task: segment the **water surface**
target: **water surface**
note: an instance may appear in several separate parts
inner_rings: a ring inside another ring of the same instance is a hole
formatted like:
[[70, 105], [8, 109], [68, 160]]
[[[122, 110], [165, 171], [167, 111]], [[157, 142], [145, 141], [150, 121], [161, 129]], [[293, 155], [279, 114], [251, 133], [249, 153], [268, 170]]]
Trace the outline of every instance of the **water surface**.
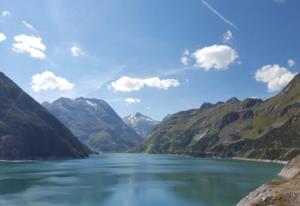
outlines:
[[275, 178], [281, 167], [279, 164], [250, 162], [233, 160], [204, 159], [182, 156], [135, 154], [103, 154], [84, 160], [50, 161], [15, 162], [0, 162], [0, 205], [19, 205], [26, 206], [41, 205], [50, 206], [58, 205], [75, 206], [79, 205], [86, 206], [169, 206], [231, 206], [238, 202], [241, 198], [263, 183]]

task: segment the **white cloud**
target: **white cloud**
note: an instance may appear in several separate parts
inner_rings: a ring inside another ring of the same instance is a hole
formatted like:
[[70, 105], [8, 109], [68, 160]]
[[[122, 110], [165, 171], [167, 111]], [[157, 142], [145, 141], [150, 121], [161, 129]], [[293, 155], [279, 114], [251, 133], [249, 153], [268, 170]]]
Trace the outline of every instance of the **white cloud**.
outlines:
[[115, 91], [128, 92], [134, 91], [138, 91], [146, 86], [149, 87], [167, 90], [171, 87], [177, 87], [181, 84], [178, 80], [174, 79], [160, 79], [159, 77], [143, 78], [133, 78], [126, 76], [124, 76], [111, 83], [110, 85]]
[[32, 78], [31, 84], [32, 88], [35, 92], [39, 92], [43, 90], [62, 90], [60, 91], [67, 90], [71, 90], [74, 86], [74, 84], [69, 82], [68, 80], [62, 77], [57, 76], [52, 72], [48, 71], [44, 71], [44, 72], [37, 74], [35, 74]]
[[285, 86], [293, 79], [296, 74], [289, 71], [288, 69], [277, 64], [273, 64], [275, 65], [266, 65], [257, 70], [255, 76], [256, 81], [259, 81], [267, 84], [268, 90], [270, 92], [272, 92], [277, 91], [281, 89]]
[[3, 11], [2, 14], [3, 17], [7, 17], [11, 15], [9, 11]]
[[137, 104], [141, 102], [141, 99], [137, 98], [127, 98], [124, 100], [127, 104], [131, 105], [129, 104]]
[[291, 67], [295, 66], [296, 63], [295, 60], [291, 59], [288, 59], [288, 66]]
[[204, 69], [206, 71], [213, 70], [211, 69], [220, 70], [224, 70], [228, 69], [229, 65], [233, 64], [238, 58], [238, 53], [233, 49], [229, 46], [225, 45], [213, 45], [211, 46], [202, 48], [195, 51], [192, 55], [195, 59], [196, 62], [194, 66], [197, 67]]
[[189, 65], [190, 58], [190, 54], [189, 50], [185, 49], [181, 57], [181, 63], [186, 66]]
[[6, 41], [6, 35], [5, 34], [0, 32], [0, 42], [4, 41], [5, 39]]
[[78, 47], [74, 46], [70, 48], [70, 53], [71, 51], [72, 56], [77, 57], [84, 54], [84, 52]]
[[223, 42], [227, 43], [228, 42], [232, 39], [233, 39], [233, 35], [231, 31], [229, 30], [227, 30], [223, 35]]
[[24, 26], [34, 31], [36, 31], [36, 30], [31, 24], [24, 20], [21, 22], [25, 25]]
[[42, 39], [39, 37], [34, 36], [30, 36], [23, 34], [14, 37], [15, 42], [13, 45], [13, 51], [17, 52], [18, 53], [28, 53], [32, 56], [31, 57], [39, 59], [43, 59], [47, 56], [45, 54], [46, 46], [42, 43]]

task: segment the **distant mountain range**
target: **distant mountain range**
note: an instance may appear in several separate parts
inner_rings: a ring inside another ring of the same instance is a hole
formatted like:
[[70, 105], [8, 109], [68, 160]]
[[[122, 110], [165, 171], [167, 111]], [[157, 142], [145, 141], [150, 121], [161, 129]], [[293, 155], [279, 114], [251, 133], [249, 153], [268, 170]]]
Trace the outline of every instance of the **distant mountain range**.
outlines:
[[13, 160], [36, 159], [59, 159], [80, 158], [84, 158], [88, 157], [89, 150], [61, 123], [44, 108], [21, 89], [11, 80], [4, 74], [0, 72], [0, 159]]
[[81, 97], [73, 100], [68, 98], [60, 98], [52, 103], [46, 102], [42, 104], [55, 116], [62, 122], [84, 143], [92, 149], [101, 152], [124, 152], [138, 145], [142, 139], [133, 129], [126, 125], [114, 110], [103, 100], [84, 98]]
[[294, 78], [278, 95], [264, 101], [260, 99], [250, 98], [240, 101], [236, 98], [232, 98], [226, 102], [219, 102], [215, 104], [205, 103], [200, 108], [181, 112], [174, 114], [161, 123], [142, 143], [136, 150], [140, 152], [161, 153], [188, 154], [198, 156], [238, 157], [251, 158], [288, 160], [300, 153], [300, 74], [297, 74]]
[[151, 118], [140, 113], [135, 113], [137, 114], [127, 116], [123, 118], [123, 120], [127, 125], [135, 130], [140, 136], [145, 137], [154, 129], [154, 127], [158, 125], [159, 123], [159, 121], [154, 120]]
[[[256, 98], [248, 98], [242, 101], [234, 97], [225, 102], [219, 102], [215, 104], [205, 103], [199, 108], [168, 115], [161, 123], [139, 113], [127, 116], [122, 120], [112, 108], [104, 100], [85, 98], [79, 98], [75, 99], [61, 98], [51, 103], [42, 103], [47, 110], [25, 93], [11, 80], [0, 72], [0, 159], [45, 159], [86, 158], [91, 151], [77, 139], [74, 135], [95, 151], [106, 152], [125, 152], [134, 149], [138, 152], [184, 154], [199, 156], [234, 157], [262, 159], [290, 160], [300, 153], [300, 74], [296, 75], [292, 81], [277, 95], [264, 101]], [[143, 140], [141, 136], [148, 137]]]

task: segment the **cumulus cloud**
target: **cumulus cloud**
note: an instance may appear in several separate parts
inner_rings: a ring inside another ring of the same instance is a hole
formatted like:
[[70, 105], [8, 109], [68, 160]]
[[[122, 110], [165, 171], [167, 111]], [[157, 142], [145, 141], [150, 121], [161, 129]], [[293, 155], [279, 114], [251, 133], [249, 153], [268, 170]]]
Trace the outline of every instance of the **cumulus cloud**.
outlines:
[[262, 82], [267, 84], [268, 90], [269, 92], [273, 92], [277, 91], [281, 89], [285, 86], [293, 79], [296, 74], [289, 71], [288, 69], [277, 64], [273, 64], [275, 65], [266, 65], [257, 70], [255, 76], [256, 81]]
[[149, 87], [167, 90], [171, 87], [177, 87], [181, 84], [178, 80], [174, 79], [160, 79], [159, 77], [143, 78], [133, 78], [126, 76], [124, 76], [111, 83], [110, 85], [115, 91], [128, 92], [134, 91], [138, 91], [145, 87]]
[[35, 92], [39, 92], [43, 90], [61, 90], [59, 91], [67, 90], [71, 90], [74, 86], [74, 84], [70, 82], [66, 79], [62, 77], [58, 76], [57, 76], [52, 72], [48, 71], [44, 71], [44, 72], [37, 74], [35, 74], [32, 78], [31, 84], [32, 88]]
[[77, 57], [82, 55], [85, 53], [78, 47], [74, 46], [70, 48], [70, 53], [71, 51], [72, 56]]
[[206, 71], [213, 70], [211, 69], [220, 70], [224, 70], [228, 69], [229, 65], [233, 64], [238, 58], [238, 54], [234, 49], [227, 45], [214, 45], [206, 47], [196, 50], [192, 55], [196, 62], [195, 62], [194, 66], [197, 67], [204, 69]]
[[17, 52], [18, 53], [28, 53], [32, 56], [31, 57], [39, 59], [43, 59], [47, 56], [45, 54], [46, 46], [42, 43], [42, 39], [39, 37], [34, 36], [30, 36], [23, 34], [14, 37], [15, 42], [13, 45], [13, 51]]
[[295, 60], [291, 59], [288, 59], [288, 66], [291, 67], [295, 66], [296, 63]]
[[6, 41], [6, 35], [5, 34], [0, 32], [0, 42], [4, 41], [5, 39]]
[[3, 17], [7, 17], [10, 16], [10, 12], [8, 11], [3, 11], [2, 14]]
[[137, 104], [141, 102], [141, 99], [137, 98], [127, 98], [124, 100], [127, 104], [131, 105], [129, 104]]
[[225, 43], [230, 42], [231, 39], [233, 39], [233, 35], [231, 31], [229, 30], [227, 30], [223, 35], [223, 42]]
[[21, 22], [25, 25], [24, 26], [34, 31], [36, 31], [36, 30], [31, 24], [24, 20]]
[[185, 49], [181, 57], [181, 63], [186, 66], [189, 65], [190, 58], [190, 54], [189, 50]]

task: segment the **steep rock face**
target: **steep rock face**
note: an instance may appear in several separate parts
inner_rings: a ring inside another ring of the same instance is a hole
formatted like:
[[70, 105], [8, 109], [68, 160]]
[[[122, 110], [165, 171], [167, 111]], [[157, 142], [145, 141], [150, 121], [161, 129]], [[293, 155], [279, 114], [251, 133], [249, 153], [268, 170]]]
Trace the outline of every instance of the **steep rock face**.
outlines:
[[0, 159], [18, 160], [29, 159], [57, 159], [80, 158], [85, 158], [89, 156], [87, 150], [73, 134], [61, 123], [54, 117], [43, 107], [22, 90], [11, 80], [2, 73], [0, 73]]
[[50, 112], [60, 120], [83, 142], [95, 151], [104, 152], [124, 152], [136, 146], [141, 141], [141, 137], [132, 129], [128, 127], [111, 107], [103, 100], [84, 98], [83, 97], [75, 99], [61, 98], [55, 101], [51, 104], [47, 103], [43, 104]]
[[203, 108], [180, 112], [173, 115], [168, 119], [160, 124], [151, 134], [139, 147], [137, 151], [156, 153], [172, 153], [187, 154], [199, 156], [238, 157], [262, 159], [271, 159], [288, 160], [300, 153], [300, 75], [297, 75], [281, 93], [265, 101], [255, 98], [249, 98], [242, 101], [230, 100], [227, 103], [217, 104]]
[[149, 117], [141, 114], [142, 113], [135, 113], [137, 114], [127, 116], [123, 118], [123, 121], [129, 126], [135, 130], [140, 136], [145, 137], [154, 129], [154, 127], [158, 125], [159, 123], [160, 122], [156, 121]]

